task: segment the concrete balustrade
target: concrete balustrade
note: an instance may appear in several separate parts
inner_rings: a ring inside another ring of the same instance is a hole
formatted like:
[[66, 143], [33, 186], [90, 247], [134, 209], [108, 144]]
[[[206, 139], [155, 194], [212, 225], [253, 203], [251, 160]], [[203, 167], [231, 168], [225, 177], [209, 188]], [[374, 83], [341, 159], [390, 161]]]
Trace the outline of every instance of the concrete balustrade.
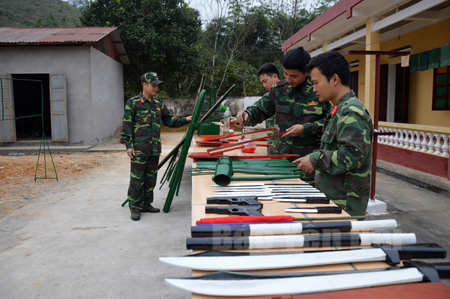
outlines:
[[450, 128], [440, 127], [423, 126], [410, 124], [379, 122], [379, 132], [394, 132], [396, 135], [378, 135], [378, 143], [399, 147], [410, 150], [419, 151], [438, 156], [449, 157], [449, 150]]

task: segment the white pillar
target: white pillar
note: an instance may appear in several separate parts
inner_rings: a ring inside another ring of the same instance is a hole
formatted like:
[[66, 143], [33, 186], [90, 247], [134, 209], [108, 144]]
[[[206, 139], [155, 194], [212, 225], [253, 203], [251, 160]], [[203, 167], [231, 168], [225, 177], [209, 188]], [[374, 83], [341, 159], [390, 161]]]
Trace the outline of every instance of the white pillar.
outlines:
[[[379, 144], [382, 143], [382, 135], [378, 135], [377, 137], [377, 141]], [[382, 133], [383, 132], [383, 128], [379, 127], [378, 130], [379, 133]]]
[[[386, 144], [386, 137], [388, 136], [384, 135], [379, 135], [379, 143]], [[383, 127], [379, 127], [380, 132], [384, 133], [385, 131], [386, 133], [387, 129]]]
[[415, 141], [414, 137], [415, 137], [414, 131], [408, 131], [411, 136], [410, 140], [409, 138], [409, 143], [410, 147], [409, 145], [408, 149], [413, 150], [414, 150], [415, 146]]
[[427, 150], [427, 133], [425, 132], [421, 132], [422, 136], [422, 140], [421, 145], [422, 149], [419, 151], [423, 152], [426, 152]]
[[[388, 139], [389, 139], [389, 141], [388, 145], [391, 145], [391, 147], [394, 143], [394, 135], [390, 135]], [[394, 129], [391, 128], [390, 127], [389, 132], [394, 132]]]
[[414, 132], [416, 136], [415, 146], [414, 150], [419, 151], [420, 151], [421, 147], [421, 143], [420, 138], [421, 132], [419, 131], [414, 131]]
[[449, 135], [445, 134], [447, 135], [443, 135], [442, 137], [444, 141], [444, 144], [442, 146], [442, 152], [441, 156], [448, 157], [449, 155], [449, 146], [448, 142], [449, 138]]
[[404, 142], [404, 148], [409, 148], [409, 130], [404, 130], [405, 135]]
[[429, 141], [427, 145], [428, 149], [429, 150], [425, 153], [430, 153], [431, 155], [434, 151], [434, 146], [433, 133], [427, 133], [428, 137], [429, 137]]
[[440, 133], [435, 133], [434, 135], [436, 138], [436, 144], [434, 146], [435, 152], [434, 150], [433, 154], [438, 155], [442, 154], [441, 153], [441, 147], [442, 147], [440, 143], [441, 135]]
[[404, 137], [403, 135], [405, 130], [399, 129], [400, 134], [400, 138], [398, 140], [398, 146], [400, 147], [404, 147]]
[[399, 141], [399, 130], [394, 128], [393, 131], [394, 129], [395, 135], [393, 141], [393, 146], [398, 146], [399, 144], [398, 139]]

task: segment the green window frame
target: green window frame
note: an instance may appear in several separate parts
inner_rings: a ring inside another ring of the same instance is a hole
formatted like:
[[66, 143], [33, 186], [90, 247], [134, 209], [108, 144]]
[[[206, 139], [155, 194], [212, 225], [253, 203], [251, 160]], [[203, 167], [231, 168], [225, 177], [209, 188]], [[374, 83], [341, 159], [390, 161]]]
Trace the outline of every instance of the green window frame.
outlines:
[[433, 93], [433, 97], [432, 110], [450, 110], [450, 66], [439, 67], [434, 69]]

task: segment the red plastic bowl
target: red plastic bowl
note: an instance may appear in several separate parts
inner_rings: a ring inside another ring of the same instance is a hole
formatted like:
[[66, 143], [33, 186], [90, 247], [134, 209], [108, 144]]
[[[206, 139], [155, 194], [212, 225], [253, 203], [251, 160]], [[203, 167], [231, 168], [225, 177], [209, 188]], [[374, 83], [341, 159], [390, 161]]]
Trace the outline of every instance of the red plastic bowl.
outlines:
[[254, 147], [247, 148], [245, 147], [240, 150], [244, 153], [251, 153], [255, 152], [256, 148]]

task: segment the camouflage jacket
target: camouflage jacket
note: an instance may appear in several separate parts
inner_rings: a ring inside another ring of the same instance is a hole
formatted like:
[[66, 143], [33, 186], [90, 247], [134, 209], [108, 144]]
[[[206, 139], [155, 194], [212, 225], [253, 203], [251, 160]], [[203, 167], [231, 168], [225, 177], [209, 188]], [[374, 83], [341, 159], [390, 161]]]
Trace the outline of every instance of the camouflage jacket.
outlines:
[[159, 156], [161, 152], [160, 125], [163, 124], [169, 127], [180, 127], [188, 123], [185, 117], [173, 117], [167, 107], [158, 99], [154, 97], [149, 101], [140, 93], [139, 95], [131, 98], [126, 102], [122, 127], [122, 131], [121, 135], [125, 142], [127, 149], [134, 148], [137, 155]]
[[[275, 137], [267, 140], [267, 143], [273, 145], [273, 147], [269, 149], [268, 147], [268, 154], [277, 154], [276, 147], [279, 142], [280, 138], [281, 137]], [[267, 128], [271, 128], [276, 127], [276, 115], [273, 116], [265, 120], [265, 127]], [[261, 99], [253, 104], [259, 107], [262, 107], [262, 102], [265, 101], [269, 101], [270, 103], [270, 99], [269, 92], [266, 92]], [[275, 130], [266, 131], [267, 135], [270, 135], [278, 133], [278, 130], [274, 129]]]
[[320, 144], [320, 140], [323, 130], [323, 125], [326, 117], [331, 108], [330, 103], [320, 103], [312, 91], [313, 87], [309, 76], [303, 83], [294, 88], [290, 87], [286, 80], [279, 81], [271, 88], [269, 97], [264, 97], [254, 104], [246, 109], [249, 116], [248, 124], [253, 125], [257, 124], [275, 115], [276, 119], [275, 122], [279, 127], [281, 132], [285, 132], [286, 129], [296, 124], [300, 124], [304, 125], [304, 133], [297, 137], [286, 137], [280, 138], [277, 147], [278, 152], [282, 154], [297, 154], [304, 156], [319, 148]]
[[367, 110], [351, 90], [341, 98], [326, 120], [325, 125], [325, 130], [322, 137], [320, 149], [309, 155], [310, 159], [315, 170], [315, 186], [324, 193], [337, 204], [345, 206], [346, 211], [352, 215], [365, 215], [366, 208], [370, 194], [370, 180], [371, 176], [373, 127], [372, 120]]

